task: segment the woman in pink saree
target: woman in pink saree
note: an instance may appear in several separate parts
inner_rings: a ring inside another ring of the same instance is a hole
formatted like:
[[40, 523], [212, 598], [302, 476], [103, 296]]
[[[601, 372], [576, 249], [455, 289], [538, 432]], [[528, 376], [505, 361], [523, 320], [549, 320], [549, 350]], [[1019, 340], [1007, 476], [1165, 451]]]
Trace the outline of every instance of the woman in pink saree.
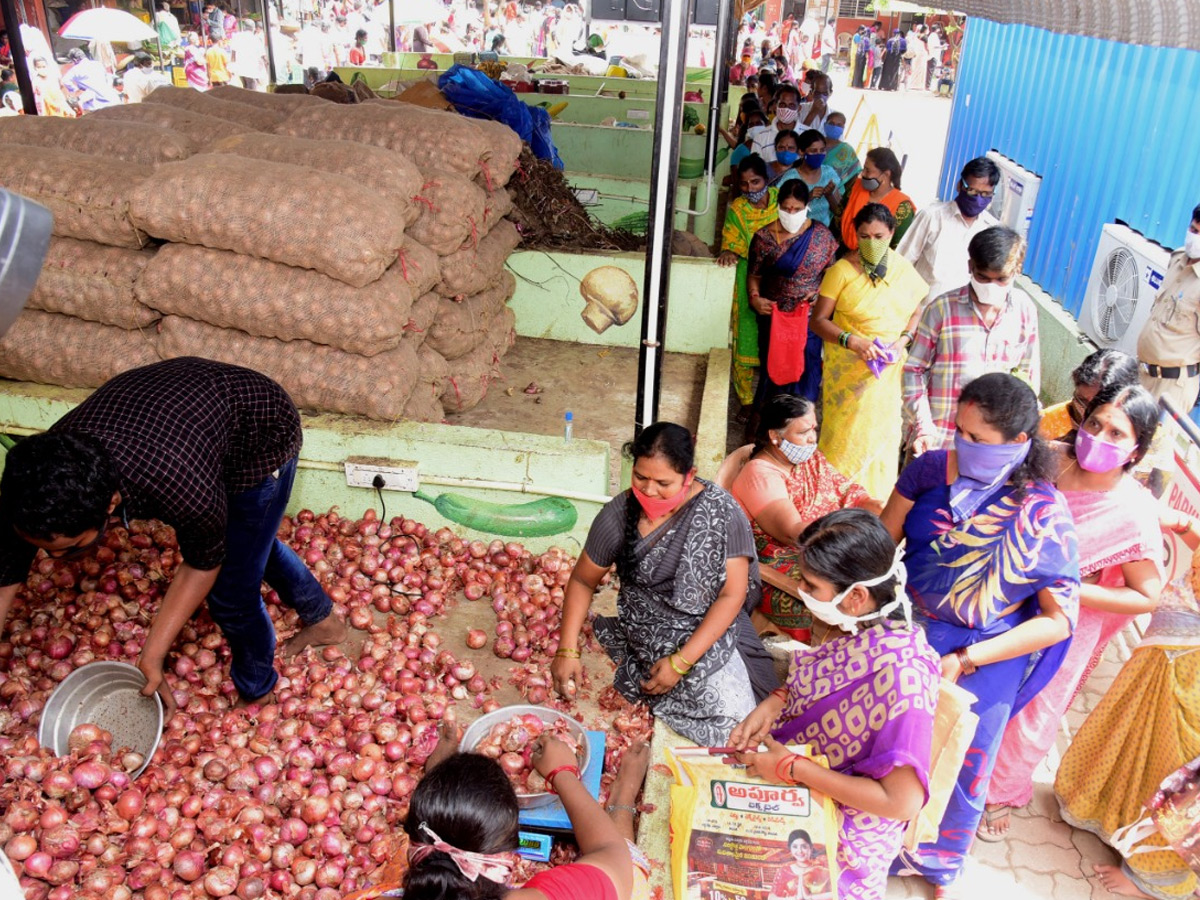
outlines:
[[1155, 399], [1140, 386], [1111, 386], [1100, 391], [1088, 406], [1073, 442], [1057, 445], [1064, 450], [1063, 467], [1055, 483], [1069, 506], [1078, 536], [1081, 575], [1079, 619], [1068, 652], [1053, 679], [1007, 725], [989, 786], [985, 816], [976, 834], [984, 841], [998, 841], [1009, 831], [1009, 809], [1023, 807], [1032, 800], [1034, 771], [1053, 747], [1061, 720], [1110, 640], [1136, 616], [1156, 609], [1161, 587], [1161, 537], [1156, 500], [1132, 475], [1132, 470], [1148, 452], [1160, 417]]

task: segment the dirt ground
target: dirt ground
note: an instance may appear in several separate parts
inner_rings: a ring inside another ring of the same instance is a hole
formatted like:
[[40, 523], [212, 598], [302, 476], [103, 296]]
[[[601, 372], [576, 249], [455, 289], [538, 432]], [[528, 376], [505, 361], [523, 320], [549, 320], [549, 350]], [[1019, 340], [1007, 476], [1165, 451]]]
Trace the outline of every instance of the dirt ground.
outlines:
[[[449, 423], [480, 428], [513, 430], [517, 422], [524, 433], [562, 435], [565, 411], [573, 412], [573, 437], [608, 442], [613, 449], [609, 488], [616, 489], [619, 481], [621, 446], [633, 437], [639, 352], [631, 348], [610, 348], [518, 336], [517, 342], [501, 362], [502, 379], [493, 384], [483, 402], [472, 410], [446, 418]], [[694, 431], [698, 426], [708, 358], [701, 355], [669, 353], [665, 355], [659, 418], [676, 422]], [[540, 393], [524, 393], [530, 384], [540, 389]]]

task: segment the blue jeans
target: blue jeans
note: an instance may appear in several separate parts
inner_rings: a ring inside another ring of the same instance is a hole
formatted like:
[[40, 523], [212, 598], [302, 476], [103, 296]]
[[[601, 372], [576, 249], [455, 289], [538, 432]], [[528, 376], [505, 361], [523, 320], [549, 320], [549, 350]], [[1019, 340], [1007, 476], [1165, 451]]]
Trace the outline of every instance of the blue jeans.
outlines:
[[295, 457], [248, 491], [227, 497], [226, 557], [208, 599], [208, 610], [226, 638], [232, 653], [231, 677], [242, 698], [253, 701], [272, 691], [278, 678], [274, 667], [275, 631], [261, 596], [261, 585], [264, 580], [276, 591], [284, 605], [296, 610], [304, 626], [320, 622], [332, 612], [332, 602], [295, 552], [276, 537], [294, 481], [297, 462]]

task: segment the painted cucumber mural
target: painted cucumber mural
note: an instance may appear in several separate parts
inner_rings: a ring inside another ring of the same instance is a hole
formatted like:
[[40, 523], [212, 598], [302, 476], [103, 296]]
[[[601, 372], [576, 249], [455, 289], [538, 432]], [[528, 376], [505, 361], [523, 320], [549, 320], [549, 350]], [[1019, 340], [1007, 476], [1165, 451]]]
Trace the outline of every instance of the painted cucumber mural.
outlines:
[[577, 523], [578, 511], [571, 501], [558, 497], [547, 497], [520, 504], [501, 504], [474, 499], [461, 494], [443, 493], [436, 498], [418, 489], [412, 496], [431, 504], [445, 518], [459, 525], [490, 534], [507, 537], [543, 537], [569, 532]]

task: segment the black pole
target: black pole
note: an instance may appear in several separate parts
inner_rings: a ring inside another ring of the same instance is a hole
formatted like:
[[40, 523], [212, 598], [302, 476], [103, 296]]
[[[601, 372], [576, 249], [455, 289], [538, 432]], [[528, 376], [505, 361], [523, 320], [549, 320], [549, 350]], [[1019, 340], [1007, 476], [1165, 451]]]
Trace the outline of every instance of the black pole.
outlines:
[[690, 0], [662, 0], [662, 22], [650, 193], [648, 242], [646, 254], [635, 434], [657, 420], [661, 386], [673, 238], [678, 165], [681, 142], [681, 122]]
[[[27, 115], [37, 115], [37, 110], [32, 81], [28, 69], [28, 62], [20, 29], [20, 21], [17, 16], [14, 0], [0, 0], [0, 12], [8, 29], [11, 55], [24, 110]], [[54, 64], [54, 59], [46, 61], [48, 65]]]
[[273, 44], [271, 36], [271, 7], [273, 0], [262, 0], [263, 4], [263, 25], [266, 44], [269, 73], [268, 81], [268, 85], [273, 85], [277, 83], [277, 75], [275, 69], [275, 62], [273, 50]]
[[395, 54], [397, 50], [396, 35], [395, 8], [395, 0], [388, 0], [389, 24], [389, 39], [388, 44], [391, 52]]

